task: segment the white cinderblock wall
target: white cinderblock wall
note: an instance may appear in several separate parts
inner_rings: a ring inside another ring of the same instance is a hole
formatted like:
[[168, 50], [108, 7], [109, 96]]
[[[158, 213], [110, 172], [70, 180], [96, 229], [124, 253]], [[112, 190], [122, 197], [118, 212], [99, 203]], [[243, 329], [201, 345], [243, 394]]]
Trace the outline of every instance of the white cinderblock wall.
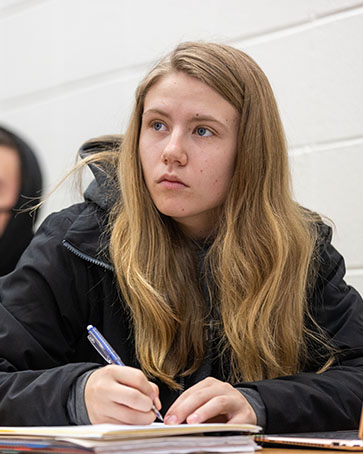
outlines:
[[[102, 134], [121, 132], [125, 129], [136, 84], [154, 61], [180, 41], [201, 39], [225, 42], [245, 50], [257, 61], [267, 74], [275, 91], [288, 139], [295, 196], [299, 202], [331, 218], [336, 224], [334, 243], [345, 257], [347, 265], [347, 280], [363, 292], [363, 0], [161, 0], [154, 2], [143, 0], [0, 0], [0, 122], [21, 132], [38, 150], [45, 172], [47, 189], [51, 188], [74, 162], [77, 148], [86, 139]], [[81, 198], [69, 182], [44, 206], [42, 216]]]

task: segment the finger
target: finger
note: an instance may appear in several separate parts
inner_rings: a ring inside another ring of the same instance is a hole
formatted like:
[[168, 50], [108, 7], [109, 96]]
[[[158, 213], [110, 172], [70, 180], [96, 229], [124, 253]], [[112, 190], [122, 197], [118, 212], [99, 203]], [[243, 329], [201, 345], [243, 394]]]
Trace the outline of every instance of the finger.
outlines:
[[122, 405], [141, 412], [147, 412], [151, 410], [153, 404], [153, 400], [148, 396], [142, 393], [137, 389], [115, 382], [109, 385], [109, 396], [111, 400], [117, 404]]
[[124, 385], [134, 388], [138, 390], [142, 393], [149, 396], [153, 396], [154, 389], [151, 383], [147, 379], [145, 375], [141, 370], [126, 366], [122, 367], [115, 365], [111, 365], [109, 366], [105, 366], [105, 369], [109, 369], [110, 373], [111, 373], [115, 380]]
[[159, 396], [159, 389], [157, 385], [155, 383], [149, 382], [151, 385], [153, 389], [153, 393], [151, 397], [154, 404], [157, 409], [160, 410], [162, 407], [161, 402]]
[[189, 399], [193, 398], [194, 399], [198, 393], [202, 390], [213, 387], [214, 388], [217, 386], [223, 385], [224, 383], [212, 377], [207, 377], [207, 378], [197, 383], [190, 388], [183, 392], [172, 405], [168, 410], [167, 414], [172, 413], [175, 411]]
[[154, 402], [154, 404], [156, 408], [156, 409], [160, 411], [162, 407], [161, 401], [160, 401], [159, 397], [156, 397], [153, 402]]
[[109, 406], [107, 411], [108, 417], [117, 420], [117, 424], [131, 424], [135, 425], [143, 424], [147, 425], [152, 423], [156, 418], [156, 416], [154, 412], [150, 410], [146, 412], [141, 412], [128, 407], [123, 405], [115, 404], [110, 406]]
[[165, 416], [164, 420], [166, 424], [179, 424], [185, 421], [188, 416], [189, 416], [199, 408], [215, 396], [215, 391], [212, 387], [206, 386], [208, 387], [200, 387], [195, 389], [193, 393], [189, 393], [185, 396], [181, 395], [169, 410]]
[[257, 419], [256, 414], [251, 406], [245, 398], [241, 395], [231, 393], [227, 395], [222, 395], [216, 396], [210, 400], [204, 405], [199, 408], [186, 418], [187, 424], [198, 424], [206, 422], [219, 422], [241, 424], [247, 423], [252, 424], [257, 424]]
[[137, 411], [126, 406], [117, 404], [118, 403], [112, 403], [99, 410], [96, 421], [93, 421], [93, 423], [101, 423], [124, 424], [138, 424], [147, 425], [152, 423], [156, 417], [154, 411], [143, 412]]
[[159, 390], [158, 386], [154, 383], [153, 382], [149, 382], [150, 385], [152, 389], [152, 394], [150, 396], [153, 400], [157, 398], [158, 398], [159, 394]]
[[199, 424], [205, 422], [209, 420], [215, 420], [217, 416], [225, 415], [225, 420], [228, 420], [228, 412], [234, 405], [233, 398], [224, 395], [214, 397], [198, 408], [185, 418], [188, 424]]

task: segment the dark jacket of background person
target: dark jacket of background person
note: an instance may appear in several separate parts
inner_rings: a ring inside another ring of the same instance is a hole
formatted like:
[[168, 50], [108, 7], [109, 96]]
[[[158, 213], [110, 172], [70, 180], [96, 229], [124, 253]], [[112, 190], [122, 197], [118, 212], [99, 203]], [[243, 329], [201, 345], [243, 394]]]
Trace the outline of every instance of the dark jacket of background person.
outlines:
[[[112, 201], [112, 187], [101, 170], [96, 169], [96, 178], [86, 192], [85, 201], [49, 216], [39, 229], [32, 242], [21, 258], [14, 273], [0, 279], [0, 417], [1, 425], [58, 425], [71, 423], [66, 409], [70, 386], [85, 372], [99, 367], [105, 363], [87, 340], [87, 325], [93, 324], [102, 332], [128, 366], [139, 367], [135, 354], [129, 311], [118, 294], [114, 272], [107, 253], [108, 237], [104, 232], [108, 219], [109, 205]], [[311, 357], [300, 374], [261, 381], [235, 384], [236, 387], [251, 388], [258, 391], [266, 408], [266, 432], [319, 431], [357, 428], [363, 397], [363, 305], [360, 295], [344, 282], [345, 267], [343, 259], [330, 243], [332, 230], [321, 222], [319, 245], [319, 275], [309, 299], [311, 313], [318, 324], [333, 340], [337, 349], [335, 362], [326, 372], [315, 374], [326, 361], [324, 349], [309, 343]], [[211, 337], [209, 341], [210, 355], [199, 370], [184, 380], [184, 387], [188, 388], [208, 374], [223, 380], [228, 374], [228, 359], [224, 358], [224, 376], [218, 354], [218, 339]], [[179, 393], [156, 381], [160, 389], [163, 415]], [[319, 337], [319, 328], [307, 320], [308, 327]]]
[[21, 138], [5, 128], [0, 126], [0, 145], [4, 145], [14, 149], [18, 152], [20, 158], [21, 170], [21, 182], [19, 195], [16, 203], [12, 210], [11, 217], [3, 233], [0, 237], [0, 276], [7, 274], [13, 270], [21, 255], [30, 242], [33, 236], [33, 227], [37, 216], [37, 212], [30, 213], [28, 209], [38, 203], [41, 195], [42, 187], [42, 177], [40, 167], [36, 157], [33, 151]]

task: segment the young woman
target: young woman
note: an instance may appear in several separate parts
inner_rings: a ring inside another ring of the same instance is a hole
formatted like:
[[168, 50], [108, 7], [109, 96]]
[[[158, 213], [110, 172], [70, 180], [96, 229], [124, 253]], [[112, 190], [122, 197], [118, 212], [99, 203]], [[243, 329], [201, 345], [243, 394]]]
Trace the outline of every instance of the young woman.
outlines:
[[[118, 137], [87, 143], [82, 149], [84, 161], [90, 163], [96, 178], [86, 192], [85, 201], [50, 216], [41, 227], [14, 272], [0, 283], [0, 356], [0, 416], [3, 425], [106, 423], [150, 424], [155, 418], [153, 404], [163, 413], [166, 423], [199, 423], [218, 420], [261, 424], [266, 432], [277, 432], [348, 429], [357, 427], [363, 395], [363, 302], [356, 291], [344, 283], [344, 261], [331, 244], [331, 231], [318, 216], [296, 204], [291, 197], [285, 140], [273, 93], [263, 72], [245, 53], [233, 48], [217, 44], [183, 43], [159, 63], [139, 85], [131, 120], [121, 145]], [[128, 366], [106, 366], [87, 340], [86, 326], [92, 323], [100, 330]]]

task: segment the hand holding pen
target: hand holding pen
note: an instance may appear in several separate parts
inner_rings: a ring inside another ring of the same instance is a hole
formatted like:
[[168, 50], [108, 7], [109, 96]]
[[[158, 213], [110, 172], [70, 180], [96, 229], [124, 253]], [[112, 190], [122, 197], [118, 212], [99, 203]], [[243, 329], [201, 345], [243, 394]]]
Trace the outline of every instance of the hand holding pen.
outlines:
[[147, 424], [151, 422], [148, 404], [150, 395], [156, 396], [153, 400], [152, 410], [161, 421], [163, 420], [161, 414], [156, 408], [155, 403], [159, 406], [160, 402], [157, 396], [157, 387], [148, 381], [145, 376], [140, 370], [126, 366], [121, 359], [95, 327], [91, 325], [87, 326], [89, 340], [100, 355], [110, 364], [114, 364], [125, 367], [117, 368], [101, 368], [91, 374], [86, 384], [85, 393], [86, 406], [92, 423], [99, 422], [109, 422], [129, 424]]

